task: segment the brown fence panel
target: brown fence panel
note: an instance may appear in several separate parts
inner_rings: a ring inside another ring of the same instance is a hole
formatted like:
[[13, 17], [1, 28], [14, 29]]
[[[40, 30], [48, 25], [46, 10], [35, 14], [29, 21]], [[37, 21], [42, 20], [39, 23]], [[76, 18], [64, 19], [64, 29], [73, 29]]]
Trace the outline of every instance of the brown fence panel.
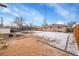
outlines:
[[73, 34], [75, 39], [77, 43], [77, 44], [79, 50], [79, 25], [76, 25], [73, 29]]

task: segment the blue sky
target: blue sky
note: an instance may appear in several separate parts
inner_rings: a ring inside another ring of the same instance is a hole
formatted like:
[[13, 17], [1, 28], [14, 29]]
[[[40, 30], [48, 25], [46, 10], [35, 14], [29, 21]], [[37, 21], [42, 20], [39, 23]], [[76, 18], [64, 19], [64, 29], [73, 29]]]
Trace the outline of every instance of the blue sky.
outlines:
[[20, 16], [22, 16], [26, 21], [24, 22], [28, 24], [32, 22], [34, 25], [42, 25], [43, 21], [43, 19], [45, 19], [46, 18], [48, 22], [48, 24], [56, 24], [54, 23], [61, 24], [66, 24], [68, 22], [73, 21], [77, 21], [78, 23], [79, 19], [78, 21], [79, 17], [79, 4], [75, 3], [76, 4], [72, 3], [67, 4], [69, 3], [54, 4], [56, 3], [50, 3], [44, 4], [46, 3], [42, 4], [44, 3], [22, 3], [24, 4], [20, 3], [9, 3], [8, 5], [7, 3], [7, 8], [4, 8], [0, 7], [0, 17], [3, 17], [4, 20], [4, 24], [9, 25], [11, 24], [9, 23], [12, 23], [15, 18], [15, 17]]

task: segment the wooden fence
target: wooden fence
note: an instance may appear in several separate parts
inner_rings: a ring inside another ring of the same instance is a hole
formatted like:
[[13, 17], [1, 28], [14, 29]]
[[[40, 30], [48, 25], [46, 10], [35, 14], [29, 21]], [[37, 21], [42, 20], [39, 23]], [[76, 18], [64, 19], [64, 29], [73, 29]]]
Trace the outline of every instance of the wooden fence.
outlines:
[[79, 50], [79, 24], [75, 25], [75, 27], [73, 29], [73, 34], [75, 39], [77, 43], [77, 44]]

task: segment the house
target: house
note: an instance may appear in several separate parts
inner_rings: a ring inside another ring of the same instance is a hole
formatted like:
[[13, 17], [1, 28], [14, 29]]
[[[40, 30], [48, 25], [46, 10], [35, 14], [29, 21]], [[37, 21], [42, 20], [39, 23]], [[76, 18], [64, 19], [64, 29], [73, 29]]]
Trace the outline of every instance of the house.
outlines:
[[34, 28], [38, 31], [46, 31], [59, 32], [66, 32], [68, 27], [69, 26], [67, 26], [63, 24], [50, 24], [50, 25], [39, 27]]
[[10, 33], [10, 28], [0, 28], [0, 34], [6, 34]]
[[48, 31], [60, 32], [66, 32], [67, 28], [67, 26], [63, 24], [50, 24], [52, 25], [48, 25], [47, 28]]

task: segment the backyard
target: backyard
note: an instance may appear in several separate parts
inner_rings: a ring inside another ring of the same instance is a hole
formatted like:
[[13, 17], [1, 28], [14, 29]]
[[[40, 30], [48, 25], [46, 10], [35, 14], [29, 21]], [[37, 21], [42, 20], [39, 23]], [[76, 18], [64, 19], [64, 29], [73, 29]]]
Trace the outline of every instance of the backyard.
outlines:
[[[68, 33], [53, 32], [45, 32], [33, 31], [33, 33], [27, 33], [29, 34], [23, 33], [19, 33], [25, 35], [23, 36], [12, 38], [12, 39], [8, 41], [8, 45], [9, 44], [7, 48], [3, 49], [0, 50], [0, 55], [9, 55], [7, 56], [13, 55], [11, 56], [15, 55], [16, 57], [16, 55], [21, 56], [19, 55], [24, 56], [28, 55], [26, 56], [30, 55], [28, 56], [35, 56], [33, 55], [40, 56], [47, 56], [45, 55], [50, 56], [59, 56], [57, 55], [61, 56], [64, 55], [62, 56], [69, 55], [78, 55], [78, 51], [76, 45], [77, 44], [73, 42], [73, 44], [72, 41], [73, 41], [72, 36], [69, 40], [69, 44], [67, 50], [68, 51], [64, 51], [65, 46], [68, 34]], [[57, 48], [51, 47], [54, 46], [57, 47]], [[48, 44], [45, 44], [46, 42]], [[45, 43], [43, 43], [44, 41]], [[52, 46], [50, 46], [51, 44]], [[59, 49], [57, 49], [58, 47]]]

